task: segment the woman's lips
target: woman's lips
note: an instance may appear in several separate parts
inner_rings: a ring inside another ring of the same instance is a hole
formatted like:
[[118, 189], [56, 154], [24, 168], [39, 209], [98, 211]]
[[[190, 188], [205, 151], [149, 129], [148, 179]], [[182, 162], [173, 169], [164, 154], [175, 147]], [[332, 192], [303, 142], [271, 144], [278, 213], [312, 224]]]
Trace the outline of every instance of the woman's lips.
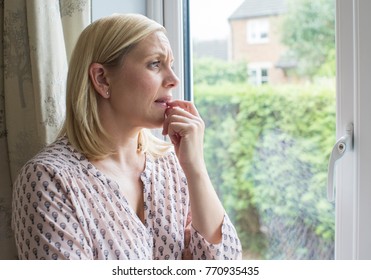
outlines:
[[155, 99], [155, 103], [161, 106], [162, 107], [163, 107], [167, 108], [168, 106], [167, 104], [171, 101], [172, 97], [171, 96], [168, 96], [160, 98], [156, 100]]

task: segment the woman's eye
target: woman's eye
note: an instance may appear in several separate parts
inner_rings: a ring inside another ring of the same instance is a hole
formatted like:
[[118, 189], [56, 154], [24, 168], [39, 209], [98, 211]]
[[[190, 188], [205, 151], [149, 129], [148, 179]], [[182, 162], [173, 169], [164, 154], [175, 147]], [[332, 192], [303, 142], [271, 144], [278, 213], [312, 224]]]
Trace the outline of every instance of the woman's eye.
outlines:
[[160, 61], [153, 61], [155, 62], [151, 62], [149, 65], [149, 67], [155, 69], [159, 68], [160, 64]]

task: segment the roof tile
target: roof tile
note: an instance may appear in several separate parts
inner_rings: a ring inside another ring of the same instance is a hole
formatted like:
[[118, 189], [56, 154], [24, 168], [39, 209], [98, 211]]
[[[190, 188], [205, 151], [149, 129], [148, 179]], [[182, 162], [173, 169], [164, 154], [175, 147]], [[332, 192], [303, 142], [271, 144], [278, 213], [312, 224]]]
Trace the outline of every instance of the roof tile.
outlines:
[[286, 4], [286, 0], [245, 0], [235, 11], [229, 18], [229, 20], [242, 19], [267, 16], [282, 14], [286, 12], [287, 8]]

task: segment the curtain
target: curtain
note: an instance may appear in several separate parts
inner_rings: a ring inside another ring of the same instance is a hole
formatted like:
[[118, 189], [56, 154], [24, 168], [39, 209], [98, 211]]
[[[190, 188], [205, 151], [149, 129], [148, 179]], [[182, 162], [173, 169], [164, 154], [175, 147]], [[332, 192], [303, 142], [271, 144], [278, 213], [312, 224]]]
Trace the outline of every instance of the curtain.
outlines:
[[21, 167], [44, 146], [54, 140], [64, 117], [65, 103], [65, 86], [69, 56], [78, 37], [83, 28], [90, 23], [90, 0], [0, 0], [0, 31], [3, 40], [0, 48], [0, 120], [0, 259], [17, 259], [11, 226], [11, 209], [12, 183]]

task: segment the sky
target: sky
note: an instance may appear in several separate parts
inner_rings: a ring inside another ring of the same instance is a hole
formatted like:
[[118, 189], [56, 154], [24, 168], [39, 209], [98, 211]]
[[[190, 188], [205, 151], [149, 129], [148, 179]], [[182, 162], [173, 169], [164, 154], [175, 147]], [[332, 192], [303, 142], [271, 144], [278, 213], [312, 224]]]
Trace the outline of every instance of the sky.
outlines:
[[229, 30], [228, 18], [240, 5], [244, 0], [190, 0], [190, 21], [191, 35], [194, 40], [203, 40], [224, 39], [228, 38]]

